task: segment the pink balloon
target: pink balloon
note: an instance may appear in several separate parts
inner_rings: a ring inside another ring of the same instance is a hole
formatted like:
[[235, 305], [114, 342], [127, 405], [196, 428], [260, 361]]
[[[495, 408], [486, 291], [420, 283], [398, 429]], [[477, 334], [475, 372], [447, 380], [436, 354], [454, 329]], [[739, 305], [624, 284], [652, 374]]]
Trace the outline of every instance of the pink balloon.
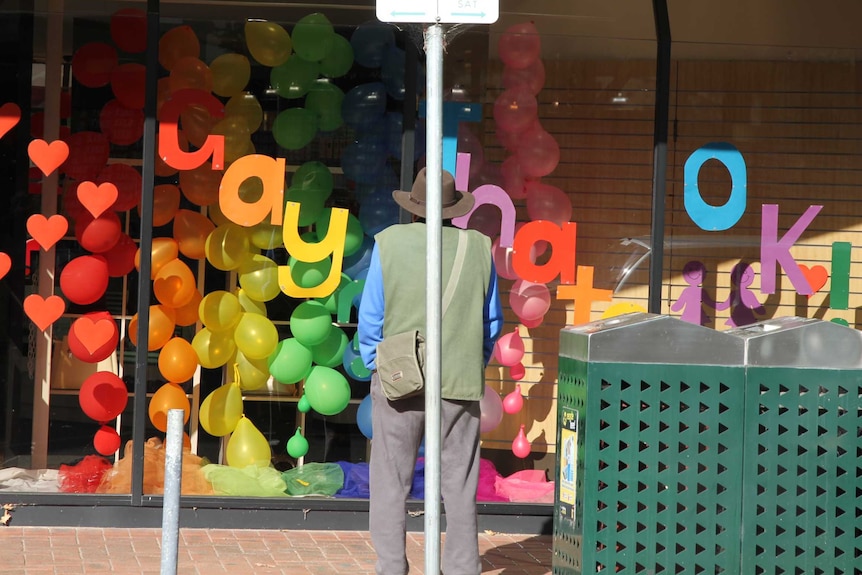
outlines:
[[539, 58], [541, 50], [541, 40], [536, 27], [531, 21], [511, 26], [502, 34], [498, 42], [498, 52], [501, 60], [507, 66], [515, 68], [525, 68]]
[[[522, 409], [524, 401], [521, 392], [520, 384], [516, 384], [515, 390], [506, 395], [506, 396], [503, 400], [503, 409], [508, 414], [514, 414], [518, 412]], [[522, 365], [521, 363], [516, 365]]]
[[531, 446], [525, 435], [525, 425], [522, 423], [518, 434], [512, 444], [512, 450], [513, 454], [520, 458], [525, 458], [530, 454]]
[[515, 153], [520, 143], [520, 133], [516, 132], [511, 132], [507, 130], [504, 130], [498, 126], [496, 129], [496, 137], [498, 141], [508, 152]]
[[504, 88], [510, 88], [523, 87], [529, 90], [533, 95], [538, 95], [544, 86], [546, 77], [545, 68], [541, 59], [537, 59], [525, 68], [519, 68], [505, 67], [503, 71], [502, 80]]
[[513, 285], [510, 291], [509, 302], [512, 309], [521, 321], [543, 317], [550, 308], [551, 298], [549, 288], [544, 284], [530, 282], [519, 278]]
[[494, 238], [500, 235], [502, 217], [500, 209], [495, 205], [489, 204], [485, 204], [479, 206], [473, 211], [467, 224], [467, 228], [476, 230], [489, 237]]
[[[532, 319], [521, 319], [522, 325], [529, 329], [535, 328], [542, 324], [544, 320], [544, 316], [540, 316], [540, 317]], [[520, 379], [512, 375], [512, 379]]]
[[512, 266], [512, 258], [513, 252], [512, 248], [499, 247], [499, 237], [492, 242], [492, 255], [497, 273], [500, 277], [511, 280], [518, 279]]
[[502, 420], [503, 414], [503, 403], [498, 393], [486, 384], [483, 397], [480, 401], [480, 432], [485, 433], [489, 432], [498, 427]]
[[505, 159], [500, 169], [503, 180], [503, 188], [512, 199], [524, 199], [527, 197], [526, 192], [526, 186], [527, 182], [520, 165], [517, 155], [511, 155]]
[[460, 123], [458, 128], [457, 145], [457, 152], [470, 154], [470, 182], [478, 176], [484, 166], [485, 158], [484, 147], [479, 139], [467, 125], [466, 123]]
[[497, 97], [494, 106], [493, 114], [498, 127], [509, 132], [521, 132], [528, 128], [537, 119], [538, 106], [535, 96], [526, 88], [507, 89]]
[[523, 357], [525, 351], [524, 344], [516, 327], [512, 332], [505, 334], [499, 338], [495, 345], [495, 355], [500, 364], [507, 366], [511, 366], [520, 362]]
[[509, 367], [509, 372], [510, 378], [516, 381], [522, 380], [525, 376], [525, 367], [522, 362], [517, 364]]
[[560, 159], [560, 150], [559, 145], [554, 137], [542, 128], [538, 127], [527, 130], [522, 135], [522, 142], [519, 146], [516, 153], [522, 172], [526, 178], [538, 179], [552, 173], [558, 166]]
[[543, 220], [550, 221], [558, 225], [571, 221], [572, 215], [572, 208], [571, 201], [566, 193], [554, 186], [537, 182], [529, 182], [526, 186], [526, 205], [528, 215], [532, 221]]

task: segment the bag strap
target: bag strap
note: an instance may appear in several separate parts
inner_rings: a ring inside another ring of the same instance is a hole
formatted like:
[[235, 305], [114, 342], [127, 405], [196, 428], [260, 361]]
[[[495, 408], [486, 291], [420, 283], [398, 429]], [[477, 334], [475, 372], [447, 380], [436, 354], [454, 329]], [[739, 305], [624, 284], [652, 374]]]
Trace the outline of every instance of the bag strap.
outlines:
[[458, 282], [465, 258], [467, 245], [468, 241], [468, 237], [464, 231], [459, 229], [458, 232], [458, 240], [455, 258], [445, 293], [442, 302], [441, 317], [445, 315], [447, 309], [454, 295]]

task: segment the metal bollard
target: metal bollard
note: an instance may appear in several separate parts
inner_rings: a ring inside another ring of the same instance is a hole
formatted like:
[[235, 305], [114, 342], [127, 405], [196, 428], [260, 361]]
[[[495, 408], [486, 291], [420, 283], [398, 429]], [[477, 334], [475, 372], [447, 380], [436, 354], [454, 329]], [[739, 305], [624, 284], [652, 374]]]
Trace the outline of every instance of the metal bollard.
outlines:
[[168, 411], [166, 440], [165, 445], [165, 470], [162, 527], [161, 564], [160, 575], [176, 575], [178, 558], [179, 518], [179, 506], [181, 491], [183, 431], [184, 409], [172, 409]]

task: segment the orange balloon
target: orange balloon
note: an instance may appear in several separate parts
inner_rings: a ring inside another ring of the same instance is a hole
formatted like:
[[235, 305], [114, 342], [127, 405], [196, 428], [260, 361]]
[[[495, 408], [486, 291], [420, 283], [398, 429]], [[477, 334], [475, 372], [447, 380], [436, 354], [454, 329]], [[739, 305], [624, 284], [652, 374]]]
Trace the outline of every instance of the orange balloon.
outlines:
[[176, 325], [181, 326], [191, 326], [198, 322], [199, 319], [198, 314], [199, 305], [203, 296], [197, 289], [188, 303], [174, 309], [176, 317]]
[[189, 57], [200, 58], [200, 43], [195, 33], [189, 25], [180, 25], [164, 33], [159, 41], [159, 50], [158, 59], [160, 64], [166, 69], [171, 71], [180, 59], [184, 57]]
[[196, 105], [191, 105], [184, 108], [180, 114], [180, 125], [190, 143], [199, 149], [203, 146], [209, 134], [212, 127], [217, 121], [204, 106]]
[[209, 67], [197, 57], [186, 56], [177, 60], [170, 72], [170, 91], [175, 92], [182, 89], [195, 89], [202, 90], [206, 92], [212, 92], [213, 84], [213, 76]]
[[[165, 264], [177, 258], [179, 254], [179, 247], [177, 241], [171, 238], [165, 238], [161, 237], [152, 239], [152, 250], [150, 279], [155, 279], [158, 272]], [[140, 272], [140, 257], [141, 251], [139, 247], [135, 255], [135, 268]]]
[[174, 218], [173, 235], [178, 245], [179, 252], [192, 259], [203, 259], [205, 255], [205, 245], [207, 237], [215, 229], [215, 225], [207, 217], [200, 213], [193, 210], [179, 209]]
[[150, 400], [148, 409], [148, 413], [151, 423], [159, 430], [163, 432], [167, 432], [167, 419], [168, 411], [172, 409], [184, 409], [184, 424], [188, 421], [190, 414], [190, 402], [181, 386], [175, 383], [169, 383], [165, 384], [158, 389]]
[[159, 353], [158, 364], [160, 372], [167, 381], [178, 383], [185, 382], [193, 377], [198, 366], [198, 361], [196, 353], [188, 341], [180, 337], [174, 337], [166, 343]]
[[[175, 314], [173, 309], [163, 305], [151, 305], [149, 308], [148, 351], [155, 351], [161, 349], [173, 336], [176, 325]], [[132, 343], [137, 347], [138, 314], [135, 314], [130, 321], [128, 334]]]
[[217, 203], [219, 198], [219, 187], [221, 183], [223, 172], [217, 170], [213, 170], [211, 162], [207, 162], [192, 170], [185, 170], [180, 172], [179, 180], [181, 191], [190, 202], [199, 206], [206, 206], [212, 204]]
[[153, 291], [156, 298], [162, 304], [172, 308], [180, 307], [188, 303], [197, 291], [194, 275], [189, 267], [180, 259], [175, 259], [162, 266], [153, 281]]
[[[171, 184], [162, 184], [154, 187], [153, 194], [153, 202], [152, 219], [154, 227], [159, 227], [168, 224], [174, 217], [179, 208], [181, 196], [179, 188]], [[138, 212], [140, 215], [142, 205], [138, 203]]]

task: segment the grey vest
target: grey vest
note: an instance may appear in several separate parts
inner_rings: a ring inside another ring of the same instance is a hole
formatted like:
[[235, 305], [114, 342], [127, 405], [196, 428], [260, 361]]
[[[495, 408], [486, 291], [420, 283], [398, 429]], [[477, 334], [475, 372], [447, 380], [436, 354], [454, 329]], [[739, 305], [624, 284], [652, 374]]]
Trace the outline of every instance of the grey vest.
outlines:
[[[474, 230], [465, 230], [468, 240], [465, 260], [455, 293], [442, 321], [441, 397], [451, 400], [480, 400], [483, 394], [485, 380], [483, 351], [484, 333], [483, 313], [490, 280], [491, 266], [490, 238]], [[424, 336], [426, 319], [425, 306], [426, 282], [426, 226], [422, 223], [392, 225], [376, 235], [383, 278], [385, 308], [383, 337], [417, 328]], [[454, 258], [459, 230], [445, 226], [442, 231], [442, 290], [447, 286]]]

